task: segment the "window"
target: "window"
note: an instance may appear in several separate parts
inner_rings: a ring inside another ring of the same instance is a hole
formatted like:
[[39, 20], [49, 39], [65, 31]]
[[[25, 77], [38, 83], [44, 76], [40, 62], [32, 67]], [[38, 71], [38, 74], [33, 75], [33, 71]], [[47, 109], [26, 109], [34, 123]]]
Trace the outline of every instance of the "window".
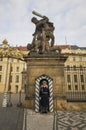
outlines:
[[84, 70], [83, 69], [83, 68], [80, 64], [80, 71]]
[[67, 82], [70, 82], [71, 81], [70, 76], [71, 75], [67, 75]]
[[71, 90], [71, 85], [68, 85], [68, 90]]
[[19, 67], [16, 67], [16, 71], [19, 72]]
[[82, 75], [80, 75], [81, 82], [84, 82], [84, 76]]
[[73, 68], [75, 72], [76, 70], [76, 66], [74, 64]]
[[74, 82], [77, 82], [77, 75], [74, 75]]
[[19, 81], [19, 75], [16, 75], [16, 83], [20, 82]]
[[0, 81], [1, 83], [2, 76], [1, 74], [0, 77]]
[[75, 90], [78, 90], [78, 86], [76, 84], [75, 86]]
[[0, 66], [0, 71], [2, 71], [2, 66]]
[[67, 66], [67, 71], [71, 70], [70, 69], [70, 66], [68, 64]]
[[82, 90], [85, 90], [85, 86], [83, 84], [82, 86]]

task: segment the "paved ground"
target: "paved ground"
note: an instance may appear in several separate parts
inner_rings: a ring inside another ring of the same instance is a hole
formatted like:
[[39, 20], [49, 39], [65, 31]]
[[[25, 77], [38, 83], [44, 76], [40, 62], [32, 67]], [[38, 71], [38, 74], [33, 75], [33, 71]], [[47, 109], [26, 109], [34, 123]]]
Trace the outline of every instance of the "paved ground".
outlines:
[[0, 107], [2, 107], [3, 95], [1, 92], [0, 97]]
[[[19, 94], [12, 94], [11, 97], [12, 107], [7, 107], [3, 108], [2, 106], [3, 98], [3, 94], [0, 94], [0, 130], [22, 130], [23, 126], [23, 119], [24, 113], [24, 109], [22, 108], [17, 107], [17, 105], [19, 102]], [[24, 98], [24, 94], [22, 94], [21, 100], [23, 103]], [[9, 98], [9, 94], [7, 97]]]
[[[26, 110], [25, 112], [27, 116], [26, 117], [26, 129], [25, 128], [25, 126], [23, 130], [81, 130], [86, 130], [86, 112], [80, 112], [74, 111], [70, 112], [66, 111], [57, 111], [55, 118], [54, 117], [54, 116], [53, 112], [52, 114], [44, 114], [36, 113], [30, 110]], [[55, 119], [56, 124], [54, 125], [53, 126], [54, 119]]]
[[12, 108], [0, 108], [0, 130], [22, 130], [23, 124], [23, 117], [24, 113], [23, 109], [19, 108], [15, 108], [11, 107]]
[[[44, 114], [36, 113], [31, 110], [26, 110], [25, 112], [27, 116], [26, 117], [26, 130], [53, 130], [53, 114]], [[25, 130], [25, 126], [24, 129], [22, 130]]]
[[81, 112], [73, 111], [69, 112], [65, 111], [64, 112], [62, 111], [58, 111], [57, 114], [57, 122], [58, 130], [86, 130], [86, 112]]
[[[86, 130], [86, 112], [68, 111], [57, 111], [57, 116], [54, 117], [54, 113], [50, 114], [51, 113], [45, 114], [35, 113], [33, 110], [18, 108], [17, 105], [19, 101], [19, 95], [17, 94], [12, 94], [11, 103], [12, 101], [12, 106], [11, 108], [7, 107], [8, 108], [2, 108], [3, 94], [0, 94], [0, 130]], [[21, 99], [23, 103], [23, 101], [25, 96], [22, 93], [22, 97]], [[53, 122], [55, 118], [56, 125], [55, 123], [55, 127], [53, 127]], [[57, 129], [54, 129], [55, 128]]]

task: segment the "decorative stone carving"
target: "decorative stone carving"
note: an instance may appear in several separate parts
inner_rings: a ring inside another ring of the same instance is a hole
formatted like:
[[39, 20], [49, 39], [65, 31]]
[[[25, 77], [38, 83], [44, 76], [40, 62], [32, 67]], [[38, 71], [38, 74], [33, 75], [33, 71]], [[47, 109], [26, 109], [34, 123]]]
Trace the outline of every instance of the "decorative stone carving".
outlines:
[[52, 22], [50, 22], [48, 17], [44, 16], [43, 16], [40, 14], [34, 11], [32, 13], [36, 15], [37, 16], [41, 17], [43, 19], [39, 20], [35, 17], [34, 17], [30, 20], [35, 24], [36, 28], [35, 26], [35, 31], [33, 35], [33, 38], [32, 43], [27, 45], [28, 50], [30, 50], [30, 52], [36, 52], [42, 54], [47, 52], [51, 52], [49, 51], [53, 49], [51, 49], [54, 45], [54, 39], [55, 41], [54, 34], [53, 33], [55, 28]]

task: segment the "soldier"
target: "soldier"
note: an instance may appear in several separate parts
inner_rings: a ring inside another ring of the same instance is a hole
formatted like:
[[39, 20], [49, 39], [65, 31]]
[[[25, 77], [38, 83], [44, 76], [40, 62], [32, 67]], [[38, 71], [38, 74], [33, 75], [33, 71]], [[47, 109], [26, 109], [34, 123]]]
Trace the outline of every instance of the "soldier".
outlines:
[[42, 110], [39, 110], [43, 113], [47, 113], [49, 110], [49, 99], [50, 93], [49, 92], [49, 88], [45, 79], [42, 83], [42, 85], [40, 87], [40, 94], [39, 92], [40, 98], [40, 109]]

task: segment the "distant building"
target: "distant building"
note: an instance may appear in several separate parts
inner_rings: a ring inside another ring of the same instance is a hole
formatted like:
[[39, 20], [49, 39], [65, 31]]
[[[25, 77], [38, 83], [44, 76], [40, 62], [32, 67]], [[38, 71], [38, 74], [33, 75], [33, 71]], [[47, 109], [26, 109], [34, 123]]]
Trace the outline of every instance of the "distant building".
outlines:
[[[64, 68], [64, 72], [65, 82], [64, 86], [65, 92], [65, 96], [68, 101], [77, 101], [75, 100], [81, 101], [85, 101], [86, 99], [86, 48], [82, 47], [66, 45], [57, 45], [59, 46], [55, 46], [55, 48], [59, 48], [61, 50], [61, 54], [69, 56], [65, 63]], [[20, 91], [25, 92], [27, 88], [27, 67], [26, 62], [25, 62], [22, 60], [16, 55], [16, 58], [10, 57], [2, 57], [2, 53], [1, 49], [2, 49], [0, 45], [1, 50], [0, 48], [0, 92], [9, 91], [16, 93]], [[17, 53], [19, 54], [21, 51], [23, 55], [27, 55], [28, 53], [27, 47], [25, 46], [19, 46], [18, 48], [17, 46], [14, 52], [17, 54], [16, 50], [17, 48], [20, 52]], [[10, 52], [9, 50], [8, 52]]]
[[86, 101], [86, 48], [82, 47], [72, 46], [69, 47], [71, 48], [66, 48], [61, 50], [62, 54], [64, 54], [68, 56], [68, 58], [65, 63], [64, 73], [65, 79], [65, 83], [66, 95], [66, 99], [69, 101]]
[[6, 38], [3, 42], [4, 43], [0, 45], [0, 91], [2, 94], [5, 90], [6, 92], [10, 91], [14, 93], [16, 93], [20, 91], [25, 91], [25, 88], [24, 88], [26, 84], [23, 74], [24, 71], [25, 73], [26, 67], [26, 63], [21, 59], [24, 53], [25, 55], [27, 51], [26, 47], [11, 47], [9, 46], [7, 40], [6, 42]]
[[10, 59], [6, 58], [0, 58], [0, 92], [8, 91], [12, 90], [10, 91], [15, 93], [19, 92], [22, 88], [23, 87], [22, 84], [22, 73], [24, 69], [25, 63], [22, 61], [18, 59], [8, 58]]

